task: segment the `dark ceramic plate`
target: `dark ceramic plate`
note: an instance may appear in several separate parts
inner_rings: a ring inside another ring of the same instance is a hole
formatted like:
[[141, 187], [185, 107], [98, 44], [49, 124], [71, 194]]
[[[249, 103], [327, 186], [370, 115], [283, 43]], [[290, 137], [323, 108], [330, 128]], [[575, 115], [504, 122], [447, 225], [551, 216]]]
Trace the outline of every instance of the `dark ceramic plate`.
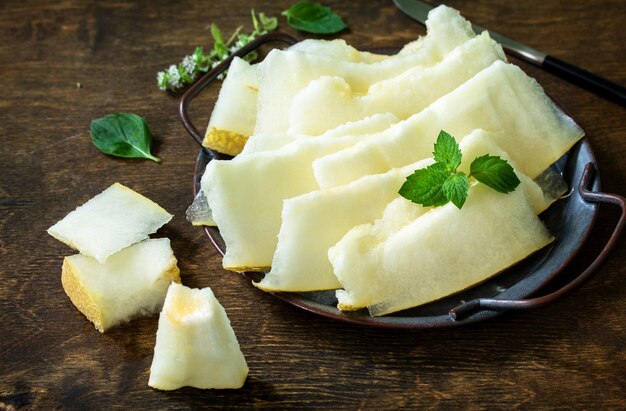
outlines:
[[[571, 189], [570, 195], [556, 202], [540, 216], [545, 224], [555, 237], [554, 242], [521, 262], [483, 283], [454, 295], [425, 305], [380, 317], [371, 317], [366, 310], [345, 313], [338, 310], [334, 291], [295, 293], [270, 293], [293, 305], [316, 314], [346, 322], [389, 328], [402, 328], [413, 329], [455, 326], [479, 321], [494, 317], [500, 312], [512, 309], [531, 308], [547, 304], [559, 298], [585, 281], [605, 258], [612, 247], [624, 224], [624, 199], [616, 195], [600, 193], [600, 179], [595, 158], [587, 138], [579, 142], [552, 167], [563, 176]], [[525, 299], [536, 294], [561, 274], [566, 266], [581, 249], [588, 238], [597, 215], [600, 202], [614, 203], [622, 207], [622, 215], [613, 235], [598, 258], [581, 274], [559, 290], [543, 296]], [[187, 91], [181, 100], [180, 113], [184, 125], [195, 140], [201, 143], [202, 136], [189, 120], [188, 109], [189, 102], [231, 62], [227, 60], [223, 65], [213, 70]], [[225, 158], [219, 154], [203, 148], [198, 155], [194, 179], [194, 195], [199, 190], [201, 177], [207, 164], [214, 158]], [[265, 43], [277, 41], [293, 45], [295, 40], [278, 32], [258, 39], [240, 52], [245, 54]], [[205, 231], [219, 252], [224, 255], [225, 246], [217, 228], [206, 226]], [[257, 282], [264, 275], [259, 273], [243, 273], [248, 278]]]

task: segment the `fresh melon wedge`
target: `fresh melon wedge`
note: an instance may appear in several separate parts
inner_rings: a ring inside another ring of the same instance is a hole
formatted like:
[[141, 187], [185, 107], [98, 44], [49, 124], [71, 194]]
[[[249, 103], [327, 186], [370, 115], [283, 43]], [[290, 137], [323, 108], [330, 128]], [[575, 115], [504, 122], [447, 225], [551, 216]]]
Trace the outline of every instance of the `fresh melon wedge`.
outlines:
[[277, 131], [287, 131], [289, 127], [289, 118], [284, 114], [289, 112], [294, 96], [312, 81], [323, 76], [335, 76], [342, 77], [355, 93], [365, 93], [372, 84], [395, 76], [415, 66], [431, 66], [442, 60], [453, 49], [475, 36], [470, 23], [455, 10], [444, 6], [440, 6], [430, 11], [426, 24], [428, 32], [427, 36], [413, 47], [410, 52], [401, 53], [371, 64], [347, 62], [331, 58], [285, 50], [273, 50], [259, 66], [259, 91], [255, 134]]
[[234, 271], [263, 271], [269, 268], [276, 245], [281, 219], [282, 201], [287, 199], [319, 188], [314, 178], [311, 164], [315, 159], [355, 143], [365, 137], [359, 136], [347, 136], [345, 137], [317, 138], [297, 141], [278, 150], [255, 153], [225, 161], [213, 160], [208, 165], [202, 179], [202, 187], [205, 192], [212, 217], [219, 229], [226, 246], [226, 251], [223, 261], [224, 268]]
[[242, 150], [248, 138], [254, 131], [256, 120], [258, 85], [256, 65], [252, 65], [236, 56], [229, 67], [228, 73], [224, 81], [210, 118], [203, 142], [204, 146], [225, 154], [236, 155]]
[[216, 298], [210, 288], [193, 289], [172, 282], [168, 290], [159, 320], [153, 359], [150, 370], [149, 385], [154, 388], [162, 390], [172, 390], [187, 386], [203, 389], [234, 389], [242, 387], [247, 377], [249, 369], [225, 311]]
[[338, 306], [341, 310], [355, 310], [367, 306], [371, 315], [379, 316], [430, 302], [468, 288], [489, 278], [550, 243], [554, 239], [536, 215], [522, 185], [510, 194], [499, 193], [482, 184], [475, 184], [470, 187], [466, 203], [460, 210], [450, 202], [444, 206], [432, 209], [380, 242], [376, 235], [372, 235], [374, 225], [370, 224], [355, 227], [333, 247], [329, 250], [329, 259], [344, 290], [337, 290]]
[[94, 257], [103, 264], [109, 256], [133, 244], [148, 238], [149, 234], [156, 232], [160, 227], [170, 221], [173, 216], [158, 205], [142, 195], [119, 183], [115, 183], [111, 186], [82, 205], [47, 230], [49, 234], [85, 255]]
[[180, 273], [168, 238], [145, 240], [124, 249], [113, 255], [104, 263], [100, 263], [94, 258], [79, 254], [64, 258], [61, 280], [64, 290], [72, 302], [95, 326], [102, 333], [113, 327], [132, 318], [157, 312], [162, 306], [170, 282], [180, 282]]
[[365, 63], [369, 64], [381, 61], [389, 57], [388, 55], [377, 54], [358, 50], [346, 43], [345, 40], [337, 39], [329, 40], [309, 39], [305, 39], [290, 47], [289, 50], [313, 55], [324, 56], [338, 60], [349, 62]]
[[315, 161], [314, 168], [316, 178], [321, 187], [330, 187], [346, 184], [365, 175], [379, 173], [408, 164], [429, 156], [438, 132], [443, 129], [455, 136], [464, 136], [477, 127], [494, 132], [495, 142], [508, 153], [523, 173], [535, 178], [562, 155], [585, 134], [580, 127], [548, 98], [540, 85], [516, 66], [496, 60], [489, 68], [483, 70], [452, 92], [442, 97], [421, 112], [381, 133], [376, 137]]
[[[269, 273], [255, 286], [268, 291], [309, 291], [341, 288], [327, 256], [329, 248], [339, 241], [349, 230], [358, 225], [372, 222], [381, 216], [389, 203], [393, 203], [387, 211], [386, 225], [397, 230], [428, 210], [411, 203], [399, 196], [398, 191], [407, 176], [415, 170], [428, 166], [434, 161], [430, 158], [401, 168], [393, 169], [383, 174], [369, 175], [347, 185], [324, 190], [313, 191], [284, 201], [282, 213], [282, 222], [278, 237], [278, 242]], [[493, 136], [482, 130], [476, 130], [461, 140], [460, 146], [464, 159], [458, 170], [468, 173], [470, 164], [473, 159], [484, 154], [497, 155], [510, 161], [507, 154], [492, 141]], [[544, 193], [540, 187], [525, 175], [520, 175], [536, 215], [541, 213], [563, 193], [563, 184], [561, 190]]]
[[425, 159], [420, 162], [400, 169], [394, 169], [382, 174], [366, 176], [348, 185], [325, 190], [313, 191], [284, 201], [282, 211], [282, 222], [278, 236], [278, 242], [269, 273], [259, 282], [254, 285], [266, 291], [309, 291], [335, 289], [341, 286], [334, 274], [327, 257], [328, 249], [343, 237], [354, 226], [373, 221], [381, 215], [386, 205], [398, 195], [398, 190], [408, 174], [412, 173], [416, 168], [423, 168], [432, 163], [432, 159]]
[[497, 60], [506, 60], [502, 47], [490, 38], [487, 31], [454, 49], [439, 63], [431, 67], [414, 67], [393, 78], [376, 83], [370, 86], [366, 94], [355, 93], [343, 78], [325, 76], [312, 81], [294, 96], [289, 113], [290, 131], [303, 134], [318, 134], [349, 121], [354, 121], [376, 113], [390, 112], [403, 120], [420, 111], [433, 101], [453, 90], [471, 77]]
[[[257, 152], [265, 152], [278, 149], [289, 144], [311, 138], [320, 138], [321, 140], [349, 136], [365, 136], [388, 128], [399, 120], [391, 114], [378, 114], [356, 122], [347, 123], [325, 133], [321, 136], [312, 136], [296, 135], [288, 133], [273, 133], [273, 135], [259, 140], [252, 136], [242, 151], [238, 156], [239, 159], [250, 154]], [[212, 212], [209, 206], [206, 194], [206, 189], [211, 183], [207, 178], [203, 177], [201, 181], [201, 188], [188, 209], [186, 214], [189, 221], [194, 225], [198, 225], [215, 226], [216, 224], [212, 216]]]
[[275, 132], [251, 136], [240, 155], [246, 155], [255, 152], [275, 150], [285, 146], [297, 140], [309, 138], [326, 137], [326, 138], [353, 135], [364, 135], [377, 133], [387, 129], [400, 120], [395, 115], [388, 113], [383, 113], [370, 116], [351, 122], [347, 122], [327, 131], [320, 135], [313, 135], [301, 134], [290, 132]]

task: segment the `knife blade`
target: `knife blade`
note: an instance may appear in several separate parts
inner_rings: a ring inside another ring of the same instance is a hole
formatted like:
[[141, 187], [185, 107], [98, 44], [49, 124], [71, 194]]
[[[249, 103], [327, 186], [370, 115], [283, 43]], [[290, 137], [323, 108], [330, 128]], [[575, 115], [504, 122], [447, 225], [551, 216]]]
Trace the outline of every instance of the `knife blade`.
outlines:
[[[572, 83], [582, 87], [622, 106], [626, 106], [626, 88], [602, 77], [543, 52], [522, 44], [503, 35], [489, 31], [490, 37], [499, 43], [510, 54], [537, 66]], [[421, 23], [425, 24], [429, 12], [434, 6], [418, 0], [394, 0], [394, 4], [407, 15]], [[486, 29], [473, 23], [472, 29], [478, 34], [482, 33]]]

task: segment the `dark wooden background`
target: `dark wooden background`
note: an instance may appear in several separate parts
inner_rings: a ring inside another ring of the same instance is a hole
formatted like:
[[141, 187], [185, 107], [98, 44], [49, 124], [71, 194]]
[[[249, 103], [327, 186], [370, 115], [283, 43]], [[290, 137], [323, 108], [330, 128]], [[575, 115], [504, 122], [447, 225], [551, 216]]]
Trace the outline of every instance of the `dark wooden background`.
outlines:
[[[209, 24], [215, 21], [227, 34], [243, 23], [248, 29], [250, 7], [276, 17], [293, 1], [4, 1], [0, 3], [0, 396], [0, 408], [129, 409], [241, 408], [414, 409], [626, 409], [626, 258], [623, 238], [598, 274], [574, 294], [544, 309], [505, 315], [483, 323], [462, 328], [411, 332], [374, 329], [344, 324], [301, 311], [255, 289], [240, 276], [221, 270], [220, 259], [203, 232], [187, 223], [183, 215], [192, 198], [192, 180], [198, 148], [183, 129], [177, 115], [177, 99], [156, 89], [155, 73], [191, 52], [198, 45], [210, 46]], [[160, 233], [171, 238], [185, 284], [197, 287], [211, 286], [226, 309], [250, 367], [250, 376], [241, 391], [204, 391], [187, 388], [172, 392], [155, 391], [147, 386], [158, 316], [141, 319], [101, 335], [72, 305], [60, 287], [61, 259], [72, 251], [46, 234], [46, 229], [64, 215], [117, 180], [150, 197], [176, 216]], [[626, 3], [622, 0], [582, 1], [458, 1], [448, 2], [477, 23], [626, 85]], [[626, 194], [626, 109], [604, 100], [529, 65], [519, 64], [568, 110], [587, 133], [600, 165], [604, 191]], [[426, 31], [386, 1], [324, 1], [344, 17], [351, 29], [337, 36], [360, 48], [400, 46]], [[145, 116], [155, 135], [155, 153], [163, 163], [112, 158], [99, 153], [88, 138], [90, 120], [120, 110]], [[618, 215], [609, 207], [602, 209], [593, 236], [569, 273], [580, 271], [602, 247]], [[193, 111], [196, 120], [204, 127], [218, 91], [208, 90]], [[281, 17], [280, 29], [301, 38], [306, 36], [288, 27]]]

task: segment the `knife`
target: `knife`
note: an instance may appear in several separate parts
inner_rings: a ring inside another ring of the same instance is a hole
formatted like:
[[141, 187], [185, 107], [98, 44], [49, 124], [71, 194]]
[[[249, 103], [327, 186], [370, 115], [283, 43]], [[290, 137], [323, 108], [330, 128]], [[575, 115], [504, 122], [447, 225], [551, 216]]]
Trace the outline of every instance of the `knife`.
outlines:
[[[545, 53], [519, 43], [502, 35], [489, 31], [491, 38], [501, 44], [504, 49], [512, 55], [538, 66], [549, 72], [623, 106], [626, 106], [626, 88], [618, 84]], [[417, 0], [394, 0], [395, 5], [407, 15], [425, 25], [429, 10], [435, 7]], [[473, 30], [478, 34], [482, 33], [485, 29], [472, 23]]]

